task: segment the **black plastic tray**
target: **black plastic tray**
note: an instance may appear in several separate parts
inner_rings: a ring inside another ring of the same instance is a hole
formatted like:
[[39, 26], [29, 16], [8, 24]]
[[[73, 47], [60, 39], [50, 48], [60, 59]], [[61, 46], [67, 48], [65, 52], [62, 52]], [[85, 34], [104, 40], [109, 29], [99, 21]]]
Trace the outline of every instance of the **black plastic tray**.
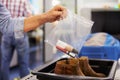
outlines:
[[[72, 75], [74, 76], [68, 75], [64, 75], [54, 74], [53, 72], [57, 61], [60, 60], [61, 60], [61, 59], [57, 59], [59, 60], [56, 60], [50, 63], [38, 68], [39, 69], [35, 69], [37, 70], [32, 71], [32, 74], [37, 75], [37, 79], [42, 80], [114, 80], [114, 75], [116, 70], [117, 62], [118, 61], [110, 60], [96, 59], [89, 59], [89, 63], [93, 69], [97, 72], [103, 73], [107, 76], [103, 78], [97, 77], [83, 76], [76, 76]], [[63, 59], [68, 59], [66, 58], [62, 58], [63, 61]]]

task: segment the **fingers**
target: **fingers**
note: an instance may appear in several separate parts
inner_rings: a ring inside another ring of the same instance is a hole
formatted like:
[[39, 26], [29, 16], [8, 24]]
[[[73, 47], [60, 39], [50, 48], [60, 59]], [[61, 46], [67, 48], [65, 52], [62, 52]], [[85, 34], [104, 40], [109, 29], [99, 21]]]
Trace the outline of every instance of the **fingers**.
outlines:
[[54, 11], [54, 15], [53, 13], [54, 18], [53, 21], [57, 21], [56, 20], [58, 21], [63, 19], [62, 13], [63, 14], [62, 12]]
[[54, 10], [60, 12], [62, 12], [61, 16], [60, 14], [61, 18], [59, 19], [64, 19], [67, 15], [67, 9], [64, 7], [60, 5], [58, 5], [54, 7]]
[[67, 14], [67, 12], [66, 8], [65, 8], [62, 6], [58, 5], [56, 6], [47, 12], [45, 13], [47, 14], [45, 14], [47, 18], [47, 22], [53, 22], [57, 20], [61, 20], [65, 18]]
[[53, 9], [57, 11], [62, 11], [66, 8], [60, 5], [56, 5], [56, 7], [55, 5]]

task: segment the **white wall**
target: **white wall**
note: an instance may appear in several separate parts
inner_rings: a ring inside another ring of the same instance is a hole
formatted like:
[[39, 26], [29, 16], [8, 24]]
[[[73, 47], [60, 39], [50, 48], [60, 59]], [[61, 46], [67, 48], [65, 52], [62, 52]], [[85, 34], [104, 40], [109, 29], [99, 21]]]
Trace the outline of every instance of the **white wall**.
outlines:
[[92, 17], [90, 17], [91, 13], [90, 12], [92, 8], [102, 8], [109, 7], [113, 8], [118, 4], [118, 0], [78, 0], [77, 6], [78, 5], [77, 11], [79, 15], [84, 16], [89, 19]]
[[34, 14], [38, 14], [43, 13], [43, 0], [36, 0], [38, 1], [34, 0], [31, 0], [31, 3], [33, 8]]
[[60, 0], [61, 4], [66, 7], [68, 8], [66, 9], [72, 10], [70, 11], [75, 12], [75, 0], [71, 0], [67, 1], [63, 0]]
[[[104, 5], [107, 5], [107, 4], [111, 6], [113, 6], [118, 3], [118, 0], [78, 0], [78, 4], [79, 5], [78, 8], [80, 8], [80, 7], [103, 7]], [[80, 5], [79, 4], [80, 4]]]

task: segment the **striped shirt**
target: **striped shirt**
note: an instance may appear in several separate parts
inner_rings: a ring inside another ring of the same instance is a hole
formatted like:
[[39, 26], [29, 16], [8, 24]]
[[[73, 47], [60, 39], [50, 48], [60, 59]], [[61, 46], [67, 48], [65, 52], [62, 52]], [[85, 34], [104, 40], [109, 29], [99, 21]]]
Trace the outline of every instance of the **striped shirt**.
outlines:
[[29, 0], [1, 0], [1, 2], [2, 2], [5, 7], [6, 5], [6, 7], [10, 12], [13, 18], [14, 17], [24, 17], [32, 14], [32, 8], [30, 4]]
[[[0, 0], [5, 7], [10, 11], [11, 15], [13, 18], [20, 17], [27, 17], [31, 15], [32, 13], [32, 8], [29, 1], [27, 0]], [[23, 27], [19, 27], [18, 25], [13, 28], [15, 38], [19, 38], [24, 37]], [[5, 35], [10, 36], [7, 34], [2, 34]], [[15, 23], [14, 24], [15, 26]], [[10, 28], [10, 25], [9, 26]]]
[[[5, 34], [11, 36], [12, 36], [14, 32], [15, 36], [15, 38], [19, 38], [23, 37], [24, 31], [23, 33], [24, 23], [24, 18], [23, 17], [17, 18], [11, 18], [11, 16], [9, 12], [5, 7], [5, 5], [4, 7], [0, 1], [0, 32], [1, 30], [2, 34]], [[16, 30], [13, 29], [16, 28]]]

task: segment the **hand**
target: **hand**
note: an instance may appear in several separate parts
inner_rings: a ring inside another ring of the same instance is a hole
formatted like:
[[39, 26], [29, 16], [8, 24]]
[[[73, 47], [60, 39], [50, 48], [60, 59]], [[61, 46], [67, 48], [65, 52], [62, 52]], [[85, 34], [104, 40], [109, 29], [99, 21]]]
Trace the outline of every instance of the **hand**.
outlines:
[[45, 14], [47, 18], [46, 18], [48, 22], [53, 22], [57, 20], [60, 20], [66, 17], [67, 13], [67, 12], [66, 8], [60, 5], [58, 5], [56, 6], [49, 11], [45, 13]]
[[66, 7], [65, 9], [63, 6], [58, 5], [56, 6], [49, 11], [45, 13], [38, 15], [36, 15], [26, 18], [24, 22], [24, 32], [28, 32], [28, 31], [36, 29], [38, 27], [43, 24], [47, 22], [54, 22], [54, 21], [62, 19], [66, 17], [67, 13]]

